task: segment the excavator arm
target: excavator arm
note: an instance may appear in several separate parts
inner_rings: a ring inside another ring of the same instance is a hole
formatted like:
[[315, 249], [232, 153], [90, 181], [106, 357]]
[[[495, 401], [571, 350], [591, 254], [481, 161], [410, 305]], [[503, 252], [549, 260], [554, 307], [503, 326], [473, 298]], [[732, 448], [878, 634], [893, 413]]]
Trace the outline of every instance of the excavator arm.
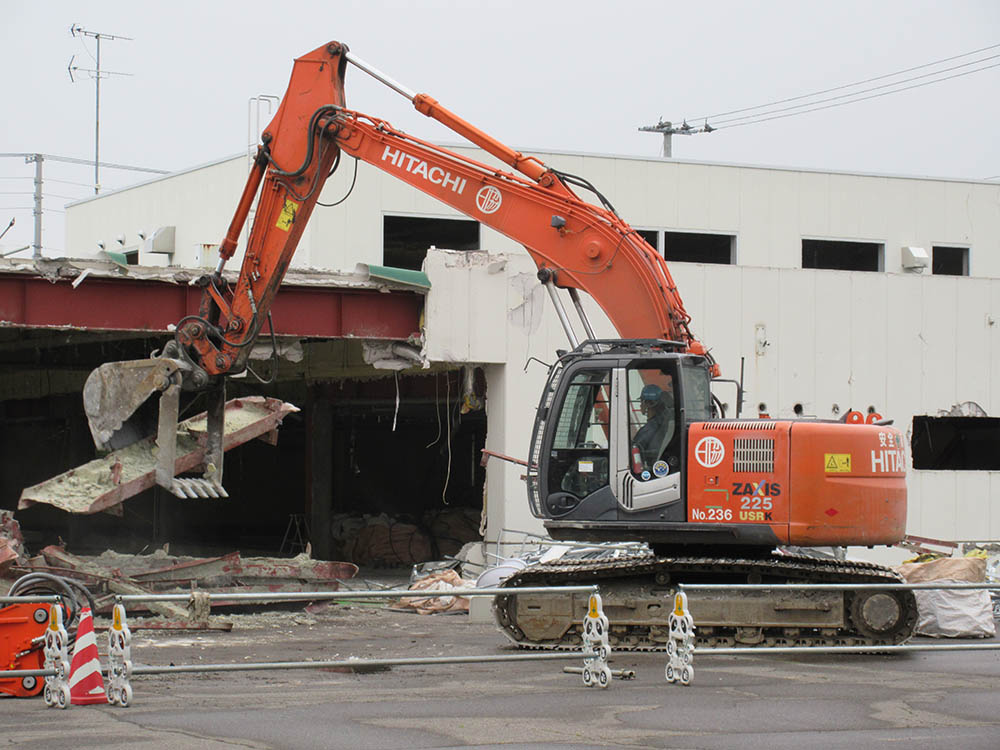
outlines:
[[[325, 183], [344, 152], [382, 170], [522, 244], [538, 266], [540, 279], [555, 293], [555, 287], [567, 288], [576, 303], [580, 289], [595, 299], [623, 337], [664, 339], [675, 342], [680, 350], [708, 356], [704, 346], [691, 334], [688, 316], [663, 258], [617, 215], [610, 203], [586, 181], [553, 169], [510, 148], [458, 117], [427, 95], [413, 93], [350, 53], [346, 45], [333, 41], [295, 60], [288, 89], [274, 117], [263, 133], [256, 159], [219, 252], [220, 260], [215, 272], [198, 280], [204, 292], [198, 313], [177, 322], [174, 340], [150, 361], [107, 363], [90, 375], [84, 390], [85, 406], [97, 447], [110, 447], [119, 428], [150, 395], [161, 392], [156, 482], [181, 495], [174, 473], [173, 446], [180, 390], [210, 390], [205, 490], [221, 490], [224, 377], [244, 371], [250, 350], [269, 315], [270, 307]], [[350, 62], [408, 98], [419, 112], [435, 119], [513, 169], [514, 173], [468, 158], [395, 129], [384, 120], [345, 108], [344, 77]], [[257, 195], [257, 205], [239, 277], [230, 289], [222, 275], [225, 263], [233, 256]], [[573, 188], [591, 189], [603, 205], [597, 206], [580, 199]]]

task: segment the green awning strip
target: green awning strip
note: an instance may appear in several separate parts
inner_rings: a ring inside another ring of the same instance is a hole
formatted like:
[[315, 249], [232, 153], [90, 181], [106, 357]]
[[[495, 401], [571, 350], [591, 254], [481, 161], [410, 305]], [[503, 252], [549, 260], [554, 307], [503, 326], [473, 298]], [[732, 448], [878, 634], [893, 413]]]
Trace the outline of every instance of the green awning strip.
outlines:
[[387, 281], [427, 290], [431, 289], [431, 283], [426, 273], [414, 270], [368, 264], [364, 264], [367, 268], [370, 279]]

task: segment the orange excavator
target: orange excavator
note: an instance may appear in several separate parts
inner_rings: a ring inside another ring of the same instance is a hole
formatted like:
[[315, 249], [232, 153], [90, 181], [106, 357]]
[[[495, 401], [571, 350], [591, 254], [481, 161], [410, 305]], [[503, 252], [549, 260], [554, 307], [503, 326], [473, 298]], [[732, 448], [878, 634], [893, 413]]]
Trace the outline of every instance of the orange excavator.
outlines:
[[[345, 154], [373, 165], [522, 244], [536, 264], [572, 346], [552, 366], [537, 411], [526, 476], [531, 509], [555, 540], [648, 542], [649, 551], [609, 560], [555, 562], [529, 567], [506, 585], [599, 581], [616, 646], [642, 649], [666, 647], [670, 597], [677, 582], [896, 582], [895, 573], [870, 564], [774, 553], [781, 544], [801, 547], [894, 544], [904, 535], [906, 498], [903, 436], [888, 423], [852, 414], [844, 421], [727, 418], [711, 389], [720, 369], [697, 337], [664, 260], [587, 180], [547, 166], [496, 141], [424, 94], [414, 93], [352, 54], [344, 43], [332, 42], [296, 59], [287, 92], [262, 137], [252, 170], [220, 249], [218, 269], [200, 280], [204, 296], [198, 313], [178, 320], [173, 341], [150, 360], [104, 364], [90, 376], [84, 390], [85, 406], [97, 446], [111, 446], [124, 422], [151, 394], [160, 393], [157, 482], [180, 496], [222, 494], [222, 429], [225, 377], [242, 372], [324, 184]], [[691, 598], [701, 639], [715, 643], [885, 644], [908, 639], [917, 614], [910, 593], [851, 590], [774, 594], [737, 593]], [[490, 166], [406, 134], [379, 118], [346, 108], [344, 82], [347, 65], [354, 65], [410, 100], [417, 111], [438, 121], [515, 171]], [[511, 640], [530, 647], [559, 647], [579, 642], [582, 600], [499, 596], [495, 608], [498, 622]], [[176, 478], [173, 447], [181, 390], [209, 390], [208, 447], [203, 477]], [[258, 193], [257, 209], [238, 280], [230, 287], [222, 277]], [[623, 338], [598, 340], [581, 304], [580, 291], [594, 298]], [[559, 292], [566, 291], [588, 336], [579, 341]], [[595, 196], [596, 205], [578, 197], [584, 190]]]

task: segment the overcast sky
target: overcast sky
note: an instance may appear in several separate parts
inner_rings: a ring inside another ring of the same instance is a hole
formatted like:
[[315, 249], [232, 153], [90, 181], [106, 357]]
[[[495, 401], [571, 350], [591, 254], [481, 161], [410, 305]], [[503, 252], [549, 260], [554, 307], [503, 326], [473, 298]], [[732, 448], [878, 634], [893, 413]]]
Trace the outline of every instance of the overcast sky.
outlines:
[[[578, 0], [574, 2], [329, 0], [268, 3], [224, 0], [7, 2], [0, 29], [3, 115], [0, 119], [0, 153], [35, 152], [93, 160], [95, 83], [80, 71], [71, 83], [66, 66], [94, 67], [94, 41], [71, 36], [70, 25], [133, 39], [101, 42], [101, 68], [131, 74], [101, 80], [101, 161], [177, 171], [245, 150], [250, 96], [284, 93], [293, 59], [332, 39], [346, 42], [354, 53], [413, 90], [427, 93], [489, 133], [522, 150], [547, 149], [657, 157], [662, 136], [636, 131], [641, 125], [713, 115], [828, 89], [1000, 44], [1000, 0], [816, 0], [700, 3]], [[1000, 66], [913, 90], [792, 117], [673, 139], [674, 158], [853, 171], [982, 179], [1000, 176]], [[348, 69], [347, 104], [430, 140], [456, 142], [449, 130], [413, 112], [407, 102], [355, 69]], [[7, 251], [32, 242], [31, 167], [18, 157], [0, 159], [0, 232], [14, 216], [17, 223], [0, 242]], [[92, 194], [93, 168], [45, 163], [45, 255], [65, 253], [61, 210], [69, 200]], [[102, 169], [101, 182], [110, 190], [145, 178], [138, 173]], [[950, 67], [1000, 54], [999, 47], [937, 67]], [[952, 75], [1000, 62], [998, 57], [946, 73]], [[900, 79], [879, 79], [859, 88], [871, 88]], [[922, 75], [936, 69], [922, 68], [900, 78]]]

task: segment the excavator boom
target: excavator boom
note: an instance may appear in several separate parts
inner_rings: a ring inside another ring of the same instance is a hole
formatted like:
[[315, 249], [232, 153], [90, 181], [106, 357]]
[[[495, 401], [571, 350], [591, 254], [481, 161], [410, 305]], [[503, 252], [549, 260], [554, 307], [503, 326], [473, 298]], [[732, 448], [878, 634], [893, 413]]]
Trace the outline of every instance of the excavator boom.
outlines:
[[[521, 243], [530, 252], [552, 293], [555, 287], [568, 288], [576, 303], [579, 289], [596, 299], [622, 336], [667, 338], [694, 354], [708, 354], [689, 329], [689, 319], [663, 258], [615, 213], [610, 204], [587, 181], [558, 171], [507, 146], [454, 114], [428, 95], [413, 93], [350, 53], [346, 45], [333, 41], [295, 60], [288, 88], [272, 121], [263, 132], [258, 152], [231, 222], [219, 248], [220, 262], [214, 273], [197, 280], [204, 291], [198, 313], [178, 320], [173, 341], [149, 361], [107, 363], [93, 372], [84, 387], [86, 410], [96, 445], [105, 450], [144, 436], [121, 428], [149, 396], [160, 393], [158, 483], [181, 495], [170, 460], [180, 391], [212, 390], [215, 418], [209, 420], [210, 459], [203, 488], [211, 494], [221, 489], [224, 377], [242, 372], [324, 185], [344, 153], [375, 166]], [[436, 120], [520, 173], [499, 169], [405, 134], [384, 120], [345, 108], [344, 78], [349, 62], [407, 97], [418, 111]], [[234, 254], [255, 199], [256, 211], [237, 282], [230, 288], [221, 274], [225, 264]], [[592, 189], [605, 206], [595, 206], [578, 197], [571, 186]]]

